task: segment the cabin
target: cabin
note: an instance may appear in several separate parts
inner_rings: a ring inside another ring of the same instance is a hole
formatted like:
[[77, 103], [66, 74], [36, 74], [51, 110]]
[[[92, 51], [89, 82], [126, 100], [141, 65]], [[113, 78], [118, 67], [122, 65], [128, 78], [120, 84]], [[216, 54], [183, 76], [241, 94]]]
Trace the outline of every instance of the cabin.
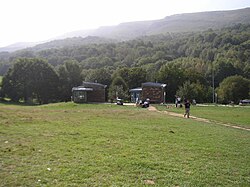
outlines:
[[129, 90], [131, 98], [131, 102], [135, 102], [134, 103], [139, 101], [141, 98], [142, 88], [141, 87], [132, 89]]
[[75, 87], [72, 88], [72, 101], [76, 103], [80, 103], [97, 102], [105, 102], [105, 90], [107, 86], [99, 83], [85, 82], [83, 82], [81, 86]]
[[145, 82], [147, 83], [142, 83], [142, 87], [138, 88], [131, 89], [130, 92], [131, 98], [131, 102], [136, 102], [140, 100], [144, 100], [149, 99], [150, 101], [150, 103], [165, 103], [166, 91], [166, 84], [150, 82]]

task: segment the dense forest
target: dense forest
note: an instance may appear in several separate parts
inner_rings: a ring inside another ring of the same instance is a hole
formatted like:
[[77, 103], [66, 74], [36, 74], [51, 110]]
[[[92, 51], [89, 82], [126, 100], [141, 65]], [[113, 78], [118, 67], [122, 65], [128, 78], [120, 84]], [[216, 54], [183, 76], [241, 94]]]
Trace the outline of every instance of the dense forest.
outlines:
[[[167, 83], [167, 102], [173, 102], [176, 94], [186, 98], [195, 99], [199, 102], [212, 102], [218, 99], [218, 102], [225, 103], [232, 101], [237, 102], [241, 99], [249, 98], [250, 84], [250, 25], [238, 24], [233, 26], [217, 30], [210, 29], [202, 32], [193, 32], [171, 33], [141, 37], [133, 40], [121, 42], [111, 41], [96, 37], [87, 37], [88, 42], [82, 38], [73, 38], [65, 40], [52, 42], [35, 47], [10, 53], [6, 52], [0, 53], [0, 75], [4, 75], [2, 83], [1, 94], [1, 98], [8, 97], [15, 101], [35, 99], [40, 103], [44, 103], [70, 100], [72, 86], [79, 86], [83, 80], [88, 81], [97, 82], [108, 85], [109, 98], [113, 97], [112, 93], [121, 85], [119, 92], [125, 99], [129, 99], [128, 90], [132, 88], [139, 87], [141, 83], [149, 81]], [[91, 42], [93, 38], [96, 42]]]

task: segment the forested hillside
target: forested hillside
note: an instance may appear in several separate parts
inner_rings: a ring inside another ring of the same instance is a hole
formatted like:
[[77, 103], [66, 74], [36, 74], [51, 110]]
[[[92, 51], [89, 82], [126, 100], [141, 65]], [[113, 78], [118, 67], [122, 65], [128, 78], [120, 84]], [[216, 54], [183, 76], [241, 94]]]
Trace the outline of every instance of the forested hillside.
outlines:
[[[60, 96], [60, 100], [69, 99], [71, 87], [79, 84], [82, 80], [99, 82], [108, 85], [110, 91], [115, 88], [114, 81], [119, 83], [118, 79], [122, 79], [123, 85], [123, 92], [127, 93], [128, 89], [140, 86], [141, 82], [152, 81], [162, 82], [167, 84], [167, 101], [173, 101], [174, 97], [176, 93], [185, 96], [187, 90], [192, 90], [194, 93], [187, 93], [200, 102], [212, 102], [212, 89], [213, 83], [219, 93], [219, 84], [227, 77], [236, 75], [240, 76], [244, 79], [250, 80], [250, 25], [238, 24], [233, 26], [217, 30], [210, 29], [202, 32], [171, 33], [141, 37], [136, 39], [124, 42], [106, 42], [86, 44], [76, 43], [76, 45], [69, 45], [65, 47], [53, 46], [50, 48], [45, 49], [37, 47], [19, 51], [12, 53], [0, 53], [0, 59], [1, 63], [0, 68], [1, 75], [5, 74], [10, 66], [19, 58], [41, 58], [47, 60], [53, 67], [56, 71], [61, 83], [59, 87], [67, 92]], [[249, 85], [248, 90], [247, 95], [237, 96], [236, 102], [242, 97], [249, 97]], [[221, 102], [229, 102], [222, 98], [219, 98]], [[75, 77], [74, 80], [71, 76]]]

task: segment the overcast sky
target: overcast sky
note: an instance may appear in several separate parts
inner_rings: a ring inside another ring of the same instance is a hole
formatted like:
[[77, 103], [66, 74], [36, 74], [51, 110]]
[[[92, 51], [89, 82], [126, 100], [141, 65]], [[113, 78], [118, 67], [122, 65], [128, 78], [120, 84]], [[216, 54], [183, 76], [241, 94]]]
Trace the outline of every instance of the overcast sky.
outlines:
[[220, 10], [229, 10], [250, 7], [250, 0], [0, 0], [0, 47], [19, 42], [35, 42], [49, 39], [63, 34], [69, 32], [77, 30], [98, 28], [100, 26], [116, 25], [123, 22], [138, 21], [160, 19], [170, 15], [184, 13], [185, 13]]

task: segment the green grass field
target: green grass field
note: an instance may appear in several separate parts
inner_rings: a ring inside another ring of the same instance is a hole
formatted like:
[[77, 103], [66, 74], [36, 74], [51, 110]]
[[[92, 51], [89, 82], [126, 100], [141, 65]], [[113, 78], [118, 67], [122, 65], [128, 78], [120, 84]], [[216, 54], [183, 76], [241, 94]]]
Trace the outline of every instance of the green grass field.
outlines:
[[157, 186], [250, 186], [250, 131], [229, 128], [217, 125], [198, 122], [194, 120], [168, 116], [164, 114], [130, 106], [119, 106], [107, 104], [85, 104], [79, 105], [71, 103], [61, 103], [39, 106], [24, 106], [0, 104], [0, 186], [135, 186], [148, 186], [150, 182]]
[[[239, 126], [250, 128], [250, 107], [248, 106], [243, 106], [241, 107], [237, 106], [233, 107], [223, 106], [195, 106], [192, 105], [190, 111], [191, 115], [198, 117], [204, 118], [220, 122], [233, 124]], [[163, 105], [156, 105], [157, 109], [163, 111], [169, 111], [178, 113], [183, 114], [184, 112], [184, 108], [177, 108], [173, 107], [169, 108]]]

